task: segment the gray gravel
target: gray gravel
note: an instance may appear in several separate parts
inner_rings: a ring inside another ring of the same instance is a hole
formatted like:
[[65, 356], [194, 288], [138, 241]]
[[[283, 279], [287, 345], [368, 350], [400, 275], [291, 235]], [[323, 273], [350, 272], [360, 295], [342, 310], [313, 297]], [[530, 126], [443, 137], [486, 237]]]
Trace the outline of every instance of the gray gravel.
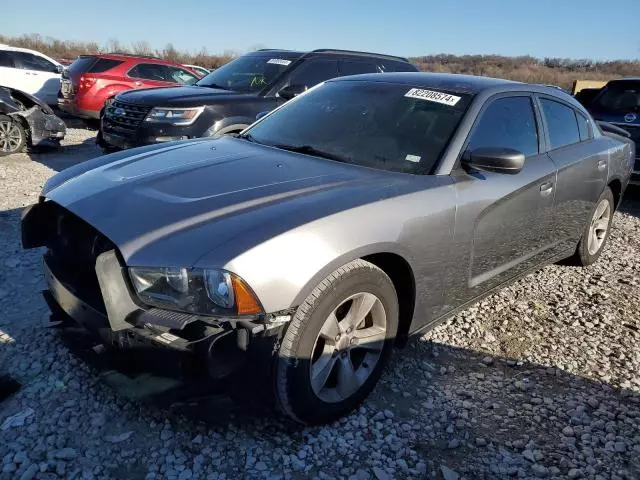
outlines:
[[466, 478], [553, 478], [640, 479], [640, 191], [629, 192], [621, 213], [616, 214], [611, 240], [601, 260], [586, 270], [552, 265], [496, 294], [411, 343], [395, 357], [380, 385], [360, 410], [337, 424], [318, 428], [298, 428], [269, 411], [247, 409], [219, 399], [210, 398], [165, 408], [130, 400], [102, 382], [96, 371], [68, 352], [48, 323], [47, 310], [38, 293], [43, 287], [38, 252], [19, 249], [19, 208], [34, 202], [44, 181], [57, 170], [99, 154], [93, 142], [93, 131], [70, 128], [63, 150], [30, 155], [22, 154], [0, 160], [0, 367], [24, 384], [17, 394], [0, 404], [0, 479], [103, 478], [177, 479], [208, 478], [338, 478], [353, 479], [432, 478], [451, 480]]

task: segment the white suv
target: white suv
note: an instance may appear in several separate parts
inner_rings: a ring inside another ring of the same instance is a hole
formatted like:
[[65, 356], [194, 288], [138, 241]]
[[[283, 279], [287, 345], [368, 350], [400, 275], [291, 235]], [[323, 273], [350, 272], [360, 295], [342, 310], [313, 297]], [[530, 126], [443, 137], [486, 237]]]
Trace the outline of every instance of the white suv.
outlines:
[[33, 95], [50, 105], [57, 105], [57, 97], [60, 86], [61, 73], [64, 68], [61, 64], [47, 56], [36, 51], [0, 44], [0, 86], [5, 86], [17, 89]]

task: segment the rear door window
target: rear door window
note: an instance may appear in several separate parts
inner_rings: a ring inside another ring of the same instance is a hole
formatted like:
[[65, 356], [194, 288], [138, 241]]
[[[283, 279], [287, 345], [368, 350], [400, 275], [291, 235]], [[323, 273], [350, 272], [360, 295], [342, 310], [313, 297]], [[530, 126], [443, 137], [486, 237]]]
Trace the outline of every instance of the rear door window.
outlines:
[[482, 147], [512, 148], [522, 153], [526, 156], [534, 155], [539, 152], [537, 127], [534, 113], [530, 97], [508, 97], [495, 100], [485, 109], [474, 129], [467, 148], [470, 151]]
[[576, 116], [578, 124], [580, 139], [581, 141], [585, 141], [591, 138], [591, 132], [588, 120], [580, 113], [576, 112]]
[[345, 76], [379, 72], [378, 68], [374, 64], [361, 62], [339, 61], [340, 76]]
[[300, 65], [292, 74], [286, 85], [302, 85], [310, 88], [317, 84], [335, 77], [339, 76], [338, 69], [338, 62], [335, 60], [327, 60], [320, 59], [316, 60], [311, 60]]
[[548, 130], [551, 149], [554, 149], [580, 142], [580, 134], [574, 109], [561, 103], [541, 97], [540, 101]]
[[15, 64], [13, 54], [13, 52], [9, 51], [0, 51], [0, 67], [4, 67], [15, 68]]
[[129, 70], [128, 74], [130, 77], [149, 80], [156, 81], [167, 82], [172, 81], [167, 79], [167, 73], [164, 65], [158, 64], [140, 63], [135, 66]]
[[44, 58], [30, 53], [24, 52], [14, 52], [18, 64], [22, 69], [57, 73], [57, 67], [55, 64]]

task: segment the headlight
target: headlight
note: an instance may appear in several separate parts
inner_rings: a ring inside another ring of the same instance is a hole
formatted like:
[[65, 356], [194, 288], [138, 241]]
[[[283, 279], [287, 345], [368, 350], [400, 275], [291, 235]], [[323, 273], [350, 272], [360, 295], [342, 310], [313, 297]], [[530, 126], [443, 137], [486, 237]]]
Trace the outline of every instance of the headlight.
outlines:
[[263, 312], [259, 302], [253, 293], [243, 280], [229, 272], [215, 269], [159, 268], [131, 267], [128, 272], [137, 295], [142, 302], [150, 306], [202, 315], [255, 315]]
[[150, 112], [146, 115], [145, 121], [150, 122], [157, 122], [168, 123], [174, 125], [189, 125], [193, 123], [205, 108], [202, 105], [201, 107], [189, 108], [164, 108], [158, 107], [152, 108]]

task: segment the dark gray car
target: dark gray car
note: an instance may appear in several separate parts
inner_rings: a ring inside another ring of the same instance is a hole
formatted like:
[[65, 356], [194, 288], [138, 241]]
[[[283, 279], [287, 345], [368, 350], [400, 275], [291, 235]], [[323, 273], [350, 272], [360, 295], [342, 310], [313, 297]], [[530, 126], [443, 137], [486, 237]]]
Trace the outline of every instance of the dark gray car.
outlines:
[[425, 330], [491, 292], [544, 264], [568, 258], [581, 266], [594, 262], [604, 249], [615, 210], [628, 183], [635, 151], [631, 140], [602, 132], [582, 105], [558, 89], [469, 76], [408, 73], [347, 77], [320, 84], [262, 118], [236, 138], [205, 139], [145, 147], [96, 159], [63, 171], [45, 184], [40, 203], [25, 211], [23, 222], [24, 247], [46, 246], [45, 271], [50, 286], [45, 295], [55, 315], [82, 323], [115, 348], [161, 351], [169, 369], [184, 358], [196, 358], [214, 377], [223, 376], [240, 364], [238, 358], [251, 358], [249, 366], [270, 380], [279, 406], [290, 416], [304, 423], [329, 422], [357, 407], [377, 383], [393, 345], [403, 345], [409, 335]]

